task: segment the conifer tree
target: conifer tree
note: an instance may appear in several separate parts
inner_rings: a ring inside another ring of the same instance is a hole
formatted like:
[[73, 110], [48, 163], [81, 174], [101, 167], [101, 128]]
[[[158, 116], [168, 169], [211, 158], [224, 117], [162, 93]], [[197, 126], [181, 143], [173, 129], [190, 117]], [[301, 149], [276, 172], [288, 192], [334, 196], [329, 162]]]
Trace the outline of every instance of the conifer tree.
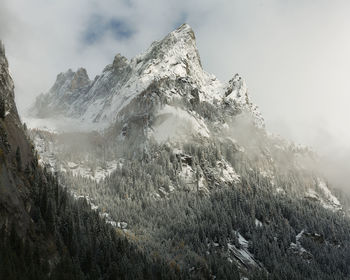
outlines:
[[5, 103], [5, 101], [3, 97], [0, 97], [0, 118], [4, 119], [6, 114]]
[[21, 151], [19, 145], [16, 150], [16, 159], [17, 167], [18, 171], [21, 171], [22, 169], [22, 164]]

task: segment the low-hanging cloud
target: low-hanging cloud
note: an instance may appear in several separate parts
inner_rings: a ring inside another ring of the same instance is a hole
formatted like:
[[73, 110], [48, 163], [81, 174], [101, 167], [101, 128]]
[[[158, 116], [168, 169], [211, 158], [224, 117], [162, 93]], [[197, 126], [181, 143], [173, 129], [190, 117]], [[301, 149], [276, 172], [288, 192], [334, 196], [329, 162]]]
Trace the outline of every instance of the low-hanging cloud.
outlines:
[[204, 68], [224, 80], [229, 80], [237, 71], [245, 78], [254, 101], [260, 108], [266, 120], [268, 129], [292, 140], [312, 146], [332, 163], [328, 169], [344, 182], [348, 179], [347, 163], [350, 156], [350, 133], [347, 128], [348, 124], [350, 103], [348, 78], [350, 61], [350, 39], [348, 34], [350, 2], [342, 0], [331, 2], [325, 0], [315, 1], [256, 0], [246, 1], [173, 0], [169, 1], [123, 0], [119, 1], [77, 0], [48, 1], [44, 0], [2, 0], [0, 6], [0, 38], [5, 42], [12, 72], [16, 86], [16, 98], [21, 112], [33, 102], [36, 95], [49, 89], [58, 73], [71, 68], [86, 67], [91, 78], [100, 73], [106, 64], [110, 63], [116, 53], [121, 53], [130, 58], [145, 50], [153, 40], [159, 39], [186, 20], [194, 29]]

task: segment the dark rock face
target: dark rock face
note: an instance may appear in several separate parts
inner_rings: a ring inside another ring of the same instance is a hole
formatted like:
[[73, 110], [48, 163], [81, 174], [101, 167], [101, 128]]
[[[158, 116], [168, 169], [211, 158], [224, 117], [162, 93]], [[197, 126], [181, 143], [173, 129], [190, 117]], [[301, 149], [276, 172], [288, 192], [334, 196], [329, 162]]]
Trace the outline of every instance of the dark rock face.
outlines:
[[70, 105], [75, 102], [78, 97], [84, 98], [85, 93], [87, 93], [92, 83], [89, 78], [86, 69], [80, 68], [74, 73], [70, 68], [67, 72], [58, 74], [56, 80], [54, 84], [50, 90], [48, 95], [42, 94], [38, 96], [36, 100], [35, 105], [31, 113], [35, 115], [40, 118], [50, 117], [54, 117], [61, 114], [69, 109]]
[[127, 58], [126, 58], [120, 54], [117, 54], [114, 59], [113, 64], [113, 69], [118, 73], [119, 73], [125, 70], [125, 69], [129, 64]]
[[5, 55], [5, 51], [4, 46], [0, 40], [0, 80], [1, 94], [1, 98], [3, 101], [5, 105], [5, 112], [10, 110], [14, 110], [14, 113], [17, 114], [17, 111], [15, 106], [14, 105], [14, 84], [9, 74], [8, 66], [8, 62], [6, 57]]
[[14, 99], [14, 85], [9, 73], [8, 66], [8, 62], [5, 55], [5, 51], [3, 46], [0, 41], [0, 99], [4, 101], [5, 105], [5, 117], [0, 119], [0, 212], [0, 229], [3, 225], [7, 228], [15, 224], [20, 234], [24, 234], [29, 226], [30, 220], [28, 213], [30, 209], [29, 193], [30, 189], [24, 173], [24, 168], [31, 168], [31, 164], [34, 159], [32, 151], [32, 147], [29, 143], [24, 131], [18, 115]]
[[73, 91], [82, 88], [84, 88], [90, 84], [90, 80], [87, 73], [86, 69], [82, 68], [79, 68], [75, 74], [74, 72], [73, 80], [72, 78], [70, 89]]

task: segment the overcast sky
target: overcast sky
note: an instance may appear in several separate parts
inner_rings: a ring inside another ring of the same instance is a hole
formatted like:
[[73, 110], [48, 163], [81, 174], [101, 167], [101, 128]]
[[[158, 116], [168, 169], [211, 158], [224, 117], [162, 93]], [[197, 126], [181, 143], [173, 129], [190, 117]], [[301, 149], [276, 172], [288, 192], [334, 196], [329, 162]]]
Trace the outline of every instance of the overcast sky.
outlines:
[[14, 0], [0, 0], [0, 37], [5, 43], [12, 73], [16, 86], [16, 99], [21, 111], [34, 101], [35, 95], [48, 90], [53, 83], [57, 74], [70, 68], [74, 70], [81, 66], [87, 68], [90, 78], [100, 73], [106, 64], [111, 63], [115, 54], [119, 52], [130, 58], [145, 50], [153, 41], [161, 38], [184, 22], [190, 23], [196, 34], [198, 47], [205, 70], [214, 74], [221, 80], [227, 81], [236, 73], [240, 73], [246, 81], [253, 100], [260, 107], [270, 131], [301, 143], [311, 145], [324, 154], [330, 154], [345, 166], [350, 158], [350, 131], [349, 126], [350, 96], [350, 1], [296, 0], [244, 0], [238, 1], [178, 0], [174, 1], [154, 0]]

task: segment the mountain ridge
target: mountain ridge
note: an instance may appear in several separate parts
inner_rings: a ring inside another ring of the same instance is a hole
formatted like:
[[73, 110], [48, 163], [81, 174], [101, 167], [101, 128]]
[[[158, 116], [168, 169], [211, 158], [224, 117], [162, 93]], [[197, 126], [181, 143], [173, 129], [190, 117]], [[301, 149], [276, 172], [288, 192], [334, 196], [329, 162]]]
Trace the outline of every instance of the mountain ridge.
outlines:
[[[168, 99], [176, 97], [181, 98], [194, 99], [198, 102], [218, 103], [232, 104], [238, 109], [247, 111], [252, 115], [255, 122], [260, 126], [264, 126], [263, 118], [257, 108], [250, 100], [245, 83], [237, 73], [227, 84], [220, 83], [214, 76], [207, 73], [203, 70], [199, 54], [196, 45], [194, 32], [189, 25], [184, 24], [161, 40], [153, 42], [149, 48], [142, 54], [135, 57], [129, 61], [118, 53], [115, 57], [113, 63], [105, 67], [102, 73], [89, 83], [86, 78], [84, 86], [72, 89], [73, 76], [78, 75], [70, 71], [59, 74], [55, 84], [48, 93], [38, 97], [33, 108], [34, 116], [45, 117], [56, 112], [58, 116], [71, 117], [83, 122], [92, 124], [93, 128], [105, 128], [113, 124], [119, 112], [141, 93], [148, 88], [151, 84], [166, 79], [170, 84], [178, 80], [192, 88], [192, 96], [177, 96], [176, 89], [165, 86], [161, 93]], [[63, 82], [62, 77], [67, 77]]]

